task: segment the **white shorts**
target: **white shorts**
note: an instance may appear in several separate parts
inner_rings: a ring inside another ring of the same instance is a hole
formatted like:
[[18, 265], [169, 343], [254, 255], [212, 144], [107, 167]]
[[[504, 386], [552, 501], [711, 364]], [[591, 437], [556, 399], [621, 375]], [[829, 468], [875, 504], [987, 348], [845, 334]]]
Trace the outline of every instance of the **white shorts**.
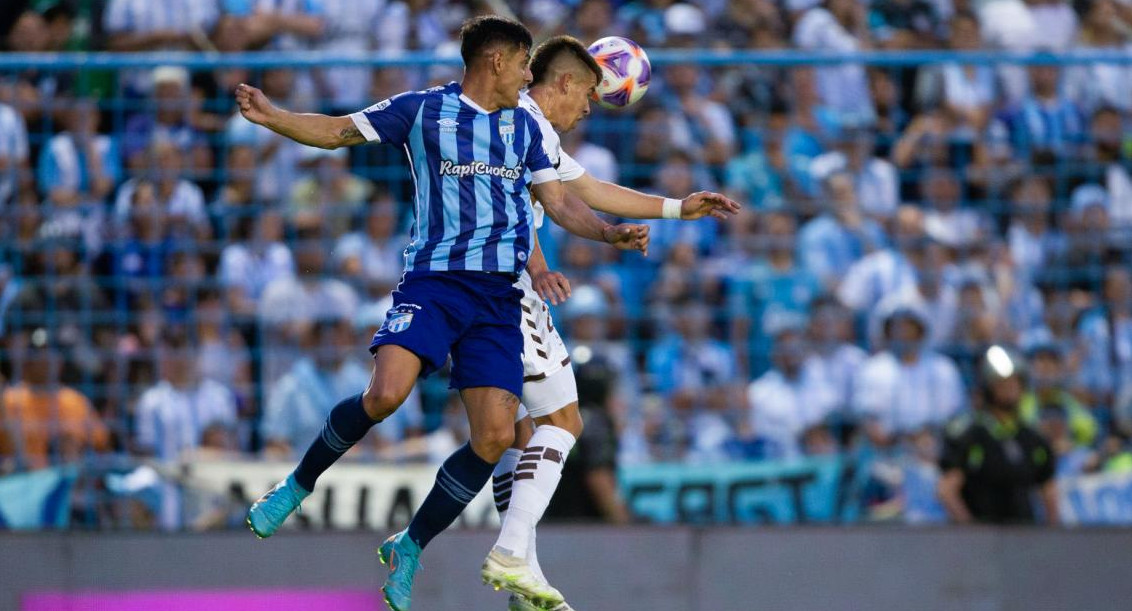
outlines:
[[521, 325], [524, 337], [524, 346], [522, 358], [524, 370], [524, 380], [522, 402], [517, 418], [521, 419], [528, 413], [533, 417], [542, 417], [555, 412], [577, 401], [577, 389], [568, 351], [561, 337], [555, 328], [548, 307], [533, 289], [530, 275], [524, 269], [515, 287], [523, 291]]

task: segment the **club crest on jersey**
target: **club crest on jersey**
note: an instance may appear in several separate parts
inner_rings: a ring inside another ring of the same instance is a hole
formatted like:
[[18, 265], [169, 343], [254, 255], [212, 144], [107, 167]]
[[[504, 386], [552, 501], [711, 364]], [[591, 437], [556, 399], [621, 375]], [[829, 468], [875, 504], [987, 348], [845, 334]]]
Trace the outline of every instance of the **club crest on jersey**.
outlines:
[[510, 145], [514, 143], [515, 139], [515, 128], [514, 124], [506, 125], [501, 124], [499, 130], [500, 135], [505, 144]]
[[514, 143], [515, 137], [515, 125], [513, 119], [509, 117], [501, 117], [500, 122], [499, 133], [504, 143], [510, 145]]
[[399, 333], [407, 330], [410, 326], [414, 317], [414, 313], [410, 312], [403, 312], [391, 311], [388, 315], [381, 329], [390, 333]]

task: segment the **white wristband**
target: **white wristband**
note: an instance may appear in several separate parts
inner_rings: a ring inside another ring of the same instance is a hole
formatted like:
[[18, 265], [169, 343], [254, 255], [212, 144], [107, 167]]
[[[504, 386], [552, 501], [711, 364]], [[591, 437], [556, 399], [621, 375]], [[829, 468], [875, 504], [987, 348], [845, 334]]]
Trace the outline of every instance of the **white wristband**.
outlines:
[[662, 207], [662, 219], [680, 219], [682, 212], [682, 201], [677, 199], [669, 198], [665, 198]]

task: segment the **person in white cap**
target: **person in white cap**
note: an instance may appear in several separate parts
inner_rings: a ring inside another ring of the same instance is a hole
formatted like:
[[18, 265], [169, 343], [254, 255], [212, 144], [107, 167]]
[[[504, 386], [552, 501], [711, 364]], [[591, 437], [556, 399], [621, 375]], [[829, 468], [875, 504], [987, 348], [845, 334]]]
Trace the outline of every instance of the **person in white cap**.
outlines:
[[867, 438], [877, 447], [889, 447], [900, 439], [902, 435], [914, 433], [926, 427], [940, 427], [966, 406], [965, 390], [957, 367], [949, 358], [927, 348], [927, 340], [930, 334], [930, 323], [924, 311], [915, 302], [904, 305], [895, 305], [882, 317], [885, 349], [869, 359], [862, 365], [854, 385], [853, 407], [864, 428]]

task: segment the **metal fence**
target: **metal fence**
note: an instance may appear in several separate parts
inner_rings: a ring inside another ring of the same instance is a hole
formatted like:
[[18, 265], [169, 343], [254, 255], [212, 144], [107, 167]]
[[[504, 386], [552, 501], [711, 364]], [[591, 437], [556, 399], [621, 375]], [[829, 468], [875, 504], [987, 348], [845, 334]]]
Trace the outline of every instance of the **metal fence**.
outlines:
[[[614, 404], [626, 461], [781, 458], [756, 440], [747, 384], [781, 365], [774, 338], [801, 328], [808, 357], [830, 342], [883, 350], [882, 293], [857, 298], [843, 287], [849, 265], [804, 239], [814, 220], [838, 214], [838, 197], [848, 197], [862, 226], [876, 227], [876, 251], [916, 252], [913, 280], [936, 325], [949, 325], [929, 346], [950, 360], [968, 383], [974, 355], [986, 344], [1057, 345], [1065, 374], [1058, 383], [1082, 404], [1099, 427], [1080, 448], [1110, 460], [1126, 450], [1120, 427], [1132, 359], [1122, 347], [1119, 310], [1128, 304], [1132, 183], [1128, 181], [1130, 93], [1109, 100], [1098, 75], [1129, 71], [1132, 56], [1114, 52], [1043, 54], [921, 52], [838, 54], [664, 50], [650, 54], [658, 75], [644, 101], [626, 111], [596, 111], [564, 144], [598, 177], [672, 197], [703, 188], [724, 190], [747, 204], [745, 213], [730, 222], [655, 223], [653, 255], [647, 259], [600, 250], [547, 227], [540, 234], [550, 261], [583, 290], [556, 313], [569, 342], [611, 360], [620, 373]], [[411, 186], [400, 151], [361, 146], [342, 154], [303, 149], [255, 128], [234, 114], [231, 91], [238, 82], [253, 82], [296, 111], [352, 112], [321, 103], [318, 80], [330, 69], [359, 69], [369, 82], [367, 100], [460, 77], [458, 57], [423, 54], [0, 54], [0, 97], [27, 125], [26, 163], [0, 163], [0, 270], [7, 411], [0, 462], [9, 471], [95, 458], [175, 460], [197, 446], [247, 454], [301, 452], [301, 409], [280, 396], [283, 380], [309, 384], [302, 397], [323, 409], [368, 375], [364, 345], [384, 316], [383, 299], [398, 277], [397, 254], [411, 220]], [[422, 383], [420, 405], [365, 450], [373, 460], [395, 455], [401, 442], [444, 426], [451, 408], [443, 379]], [[821, 435], [813, 442], [797, 440], [801, 453], [844, 450], [856, 445], [852, 424], [860, 418], [851, 386], [839, 387], [828, 418], [803, 427]], [[35, 403], [16, 393], [28, 383], [73, 388], [70, 398], [53, 390], [38, 421], [16, 417], [10, 405]], [[839, 73], [856, 69], [867, 86], [861, 112], [829, 101]], [[162, 411], [173, 400], [214, 406], [212, 420], [189, 422]], [[905, 203], [923, 214], [913, 237], [900, 225]], [[851, 194], [838, 194], [836, 177], [848, 174]], [[967, 387], [958, 389], [958, 408], [971, 407]], [[268, 426], [268, 412], [277, 408], [290, 415]], [[187, 397], [186, 388], [213, 393], [208, 400]], [[934, 401], [926, 386], [913, 401]], [[88, 405], [97, 419], [75, 416]]]

